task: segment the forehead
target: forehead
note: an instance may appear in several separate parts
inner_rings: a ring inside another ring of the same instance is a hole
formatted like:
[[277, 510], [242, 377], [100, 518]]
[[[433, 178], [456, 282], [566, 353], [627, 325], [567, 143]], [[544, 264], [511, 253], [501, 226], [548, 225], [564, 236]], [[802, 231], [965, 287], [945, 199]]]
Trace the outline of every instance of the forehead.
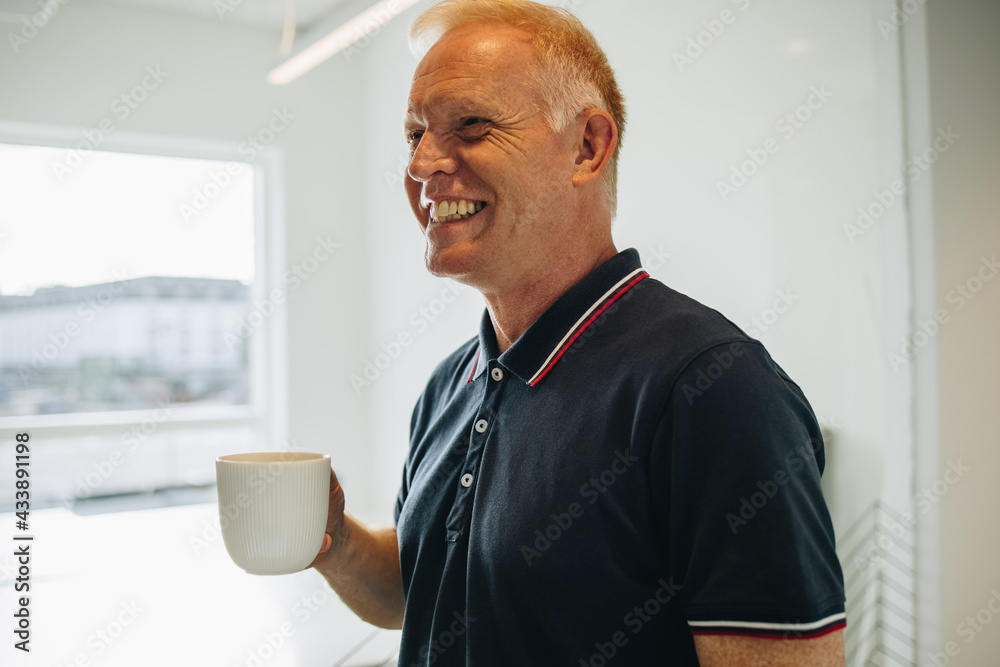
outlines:
[[482, 106], [522, 100], [533, 96], [533, 91], [527, 86], [525, 73], [538, 62], [527, 33], [507, 26], [474, 26], [454, 30], [441, 37], [418, 64], [413, 77], [407, 102], [407, 118], [421, 116], [431, 111], [444, 109], [458, 113], [480, 110]]

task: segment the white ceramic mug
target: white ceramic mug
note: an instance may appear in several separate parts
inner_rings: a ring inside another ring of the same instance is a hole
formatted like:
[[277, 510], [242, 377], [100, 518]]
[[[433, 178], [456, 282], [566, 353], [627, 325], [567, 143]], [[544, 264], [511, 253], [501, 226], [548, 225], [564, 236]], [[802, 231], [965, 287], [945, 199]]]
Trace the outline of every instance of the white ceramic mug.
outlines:
[[303, 570], [315, 559], [323, 542], [328, 513], [330, 474], [330, 456], [316, 453], [279, 451], [235, 454], [218, 457], [216, 462], [220, 523], [226, 548], [233, 561], [248, 573], [261, 575], [286, 574]]

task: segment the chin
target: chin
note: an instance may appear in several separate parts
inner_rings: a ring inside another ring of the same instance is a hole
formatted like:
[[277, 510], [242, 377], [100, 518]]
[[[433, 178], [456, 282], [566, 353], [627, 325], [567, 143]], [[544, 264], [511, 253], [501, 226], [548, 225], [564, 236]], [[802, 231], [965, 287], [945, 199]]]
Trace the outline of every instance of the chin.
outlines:
[[435, 250], [429, 247], [425, 250], [425, 265], [428, 272], [435, 277], [450, 278], [465, 284], [470, 284], [474, 275], [479, 267], [480, 263], [471, 253], [452, 248], [441, 250]]

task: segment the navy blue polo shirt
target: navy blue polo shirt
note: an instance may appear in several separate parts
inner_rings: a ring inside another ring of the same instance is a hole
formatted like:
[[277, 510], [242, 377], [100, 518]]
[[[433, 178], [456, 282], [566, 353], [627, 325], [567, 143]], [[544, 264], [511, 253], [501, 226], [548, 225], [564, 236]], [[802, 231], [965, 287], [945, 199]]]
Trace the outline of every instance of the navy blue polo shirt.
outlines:
[[844, 627], [844, 588], [831, 521], [819, 485], [824, 463], [821, 431], [807, 398], [762, 346], [718, 312], [647, 276], [634, 248], [608, 259], [565, 293], [507, 350], [500, 354], [489, 315], [484, 311], [479, 334], [438, 364], [412, 413], [410, 446], [395, 510], [406, 605], [399, 665], [522, 666], [697, 665], [693, 633], [813, 637]]

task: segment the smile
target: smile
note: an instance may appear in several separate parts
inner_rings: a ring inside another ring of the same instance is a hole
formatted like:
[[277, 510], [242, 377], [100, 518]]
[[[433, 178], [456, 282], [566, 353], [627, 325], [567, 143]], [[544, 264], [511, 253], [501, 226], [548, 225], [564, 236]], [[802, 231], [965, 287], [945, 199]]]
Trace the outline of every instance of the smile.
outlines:
[[485, 207], [486, 203], [481, 201], [461, 200], [456, 201], [446, 201], [438, 203], [432, 203], [430, 210], [430, 221], [437, 223], [451, 222], [468, 218], [474, 215]]

